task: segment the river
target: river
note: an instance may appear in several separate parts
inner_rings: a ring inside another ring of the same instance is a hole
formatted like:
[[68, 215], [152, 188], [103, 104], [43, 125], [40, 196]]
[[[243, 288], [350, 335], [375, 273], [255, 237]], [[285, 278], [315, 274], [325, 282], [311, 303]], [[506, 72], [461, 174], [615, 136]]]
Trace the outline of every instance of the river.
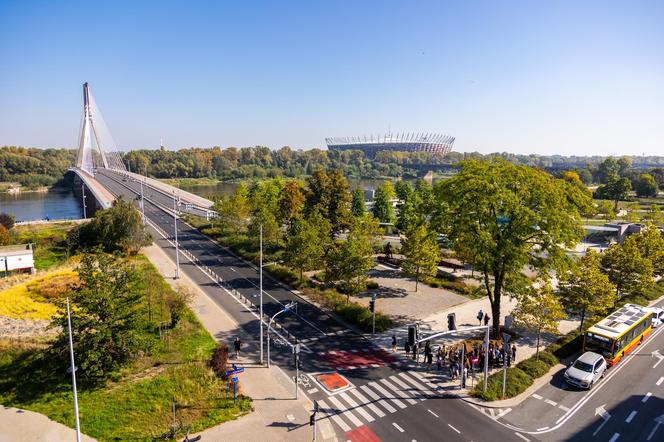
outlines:
[[82, 209], [75, 197], [73, 191], [61, 190], [56, 191], [42, 192], [25, 192], [16, 194], [0, 193], [0, 213], [4, 212], [15, 215], [16, 221], [30, 221], [46, 219], [46, 218], [55, 220], [66, 219], [78, 219], [82, 218]]

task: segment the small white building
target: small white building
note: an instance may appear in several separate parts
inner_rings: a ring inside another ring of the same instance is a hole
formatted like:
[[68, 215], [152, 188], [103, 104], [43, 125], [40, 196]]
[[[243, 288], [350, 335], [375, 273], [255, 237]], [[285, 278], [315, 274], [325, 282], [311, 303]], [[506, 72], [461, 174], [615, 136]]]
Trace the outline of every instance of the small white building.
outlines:
[[25, 244], [21, 245], [0, 246], [0, 273], [18, 272], [25, 271], [34, 271], [34, 261], [32, 244]]

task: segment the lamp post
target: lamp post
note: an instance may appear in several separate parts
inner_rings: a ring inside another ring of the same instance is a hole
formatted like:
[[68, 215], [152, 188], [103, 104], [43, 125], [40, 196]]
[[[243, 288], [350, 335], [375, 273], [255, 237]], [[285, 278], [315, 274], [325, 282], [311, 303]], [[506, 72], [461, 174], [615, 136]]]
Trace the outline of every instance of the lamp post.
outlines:
[[177, 209], [175, 195], [174, 193], [173, 198], [174, 210], [173, 214], [174, 218], [174, 235], [176, 251], [176, 267], [174, 280], [179, 278], [179, 245], [178, 241], [177, 222]]
[[144, 199], [143, 184], [143, 180], [141, 180], [140, 183], [140, 206], [142, 218], [142, 222], [144, 226], [145, 225], [145, 221], [144, 204]]
[[287, 312], [297, 304], [295, 303], [297, 302], [293, 301], [288, 304], [281, 310], [274, 314], [271, 318], [268, 324], [267, 333], [267, 363], [268, 369], [270, 366], [270, 351], [269, 334], [271, 327], [271, 325], [275, 318], [280, 314], [284, 312]]
[[69, 298], [67, 296], [66, 301], [66, 305], [68, 324], [69, 345], [70, 351], [70, 368], [72, 376], [72, 383], [74, 402], [75, 421], [76, 433], [76, 441], [81, 442], [79, 415], [77, 395], [76, 378], [75, 373], [76, 369], [75, 365], [73, 347], [72, 330], [71, 323], [69, 302]]
[[86, 205], [85, 200], [86, 198], [84, 190], [85, 186], [84, 183], [81, 183], [82, 198], [83, 210], [83, 217], [84, 219], [87, 218], [86, 213]]
[[263, 327], [263, 227], [261, 223], [260, 228], [260, 247], [259, 270], [259, 292], [260, 290], [259, 298], [260, 308], [259, 306], [260, 314], [259, 326], [260, 328], [260, 364], [262, 365], [264, 362], [264, 355], [263, 350], [264, 350]]

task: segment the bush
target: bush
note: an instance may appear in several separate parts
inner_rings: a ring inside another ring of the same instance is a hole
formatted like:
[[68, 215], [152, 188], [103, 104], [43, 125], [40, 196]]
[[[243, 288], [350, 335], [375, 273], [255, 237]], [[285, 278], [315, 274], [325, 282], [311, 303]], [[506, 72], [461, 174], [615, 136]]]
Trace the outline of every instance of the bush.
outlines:
[[552, 367], [559, 363], [559, 360], [549, 351], [541, 351], [539, 354], [539, 359], [550, 367]]
[[555, 356], [559, 360], [565, 359], [570, 357], [581, 350], [583, 335], [576, 331], [574, 331], [560, 338], [546, 349]]
[[366, 286], [368, 290], [374, 290], [379, 288], [379, 284], [376, 282], [372, 280], [371, 280], [367, 282]]
[[547, 363], [541, 360], [537, 360], [533, 357], [532, 357], [518, 363], [516, 367], [524, 372], [534, 379], [542, 376], [547, 373], [550, 367]]
[[11, 230], [14, 226], [15, 222], [15, 216], [11, 214], [5, 213], [0, 213], [0, 225], [4, 226], [7, 230]]
[[211, 366], [213, 370], [218, 377], [223, 380], [227, 380], [226, 372], [228, 369], [228, 345], [225, 343], [221, 343], [215, 348], [211, 361]]
[[502, 398], [502, 383], [503, 375], [502, 371], [491, 375], [488, 379], [487, 391], [483, 393], [483, 381], [480, 381], [472, 393], [475, 396], [480, 397], [487, 401], [491, 401], [508, 398], [516, 396], [526, 390], [533, 382], [533, 378], [519, 368], [507, 368], [506, 397]]
[[297, 273], [289, 268], [278, 264], [274, 264], [264, 268], [270, 274], [277, 279], [282, 281], [295, 288], [301, 287], [301, 282]]

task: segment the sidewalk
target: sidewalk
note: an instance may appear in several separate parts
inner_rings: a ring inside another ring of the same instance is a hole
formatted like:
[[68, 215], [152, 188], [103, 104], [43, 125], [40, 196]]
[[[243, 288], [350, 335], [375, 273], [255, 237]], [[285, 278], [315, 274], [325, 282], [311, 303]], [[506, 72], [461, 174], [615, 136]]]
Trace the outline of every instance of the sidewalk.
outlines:
[[[240, 376], [239, 388], [241, 392], [253, 399], [254, 411], [237, 419], [200, 432], [204, 440], [245, 441], [311, 441], [313, 432], [309, 424], [309, 418], [313, 405], [300, 388], [299, 400], [294, 399], [294, 384], [282, 370], [274, 365], [269, 369], [257, 365], [259, 348], [255, 348], [244, 349], [239, 360], [229, 359], [240, 367], [244, 367], [245, 371]], [[219, 341], [228, 343], [232, 349], [232, 339], [238, 335], [243, 342], [257, 341], [254, 336], [246, 336], [234, 320], [183, 273], [178, 281], [172, 279], [174, 264], [170, 259], [158, 246], [152, 245], [142, 251], [172, 287], [179, 286], [189, 289], [194, 296], [190, 306], [208, 332]], [[318, 440], [325, 441], [337, 440], [334, 431], [329, 420], [321, 420], [317, 422]]]
[[[67, 442], [76, 440], [75, 430], [57, 422], [51, 420], [42, 414], [26, 410], [23, 410], [10, 407], [0, 406], [0, 442]], [[87, 442], [96, 440], [82, 434], [81, 440]]]

